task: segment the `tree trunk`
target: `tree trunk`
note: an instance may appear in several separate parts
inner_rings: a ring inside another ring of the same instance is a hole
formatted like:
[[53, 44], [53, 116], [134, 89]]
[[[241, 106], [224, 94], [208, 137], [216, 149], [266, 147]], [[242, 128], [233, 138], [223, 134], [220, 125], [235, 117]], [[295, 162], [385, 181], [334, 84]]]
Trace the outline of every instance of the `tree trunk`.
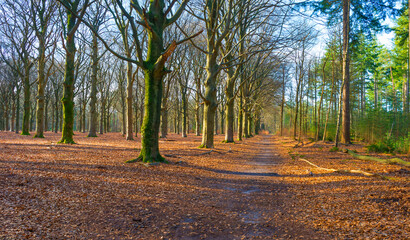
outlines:
[[101, 99], [102, 97], [100, 108], [100, 118], [99, 133], [102, 134], [104, 133], [105, 113], [104, 115], [105, 103], [104, 105], [105, 99], [104, 101], [102, 96]]
[[30, 131], [33, 131], [33, 129], [35, 122], [35, 110], [37, 106], [37, 102], [35, 102], [34, 106], [30, 111], [31, 116], [30, 117], [30, 128], [29, 126]]
[[162, 101], [161, 114], [161, 138], [165, 138], [167, 137], [168, 127], [168, 105], [167, 107], [168, 98], [166, 97], [164, 97]]
[[[137, 81], [137, 86], [135, 90], [136, 95], [135, 96], [135, 137], [138, 137], [138, 79]], [[141, 117], [142, 119], [142, 116]]]
[[218, 135], [218, 110], [216, 110], [215, 113], [215, 135]]
[[5, 113], [4, 111], [5, 117], [5, 129], [3, 130], [8, 131], [10, 130], [10, 126], [9, 111], [9, 103], [7, 102], [5, 102]]
[[240, 96], [239, 104], [238, 117], [238, 141], [242, 141], [243, 127], [243, 86], [240, 91], [241, 91]]
[[44, 132], [47, 132], [49, 129], [49, 124], [48, 113], [49, 115], [48, 111], [49, 103], [50, 99], [48, 97], [45, 101], [45, 112], [44, 123], [45, 129], [44, 127]]
[[23, 119], [22, 131], [21, 135], [30, 135], [29, 131], [30, 123], [30, 90], [29, 67], [26, 66], [24, 80], [24, 101], [23, 108], [24, 106]]
[[[225, 91], [226, 99], [225, 112], [226, 118], [225, 122], [226, 126], [225, 141], [227, 143], [234, 142], [234, 97], [235, 79], [233, 75], [233, 69], [229, 67], [227, 77], [228, 79], [226, 85]], [[222, 128], [222, 123], [221, 126]]]
[[57, 133], [59, 128], [59, 114], [58, 101], [59, 100], [55, 99], [55, 123], [54, 132]]
[[[147, 162], [164, 161], [165, 159], [161, 156], [159, 152], [158, 135], [159, 130], [161, 109], [162, 89], [162, 79], [164, 74], [163, 69], [159, 69], [155, 65], [150, 69], [145, 70], [145, 87], [146, 91], [145, 100], [145, 106], [144, 108], [145, 112], [142, 127], [142, 139], [141, 143], [142, 147], [139, 157], [138, 157], [140, 161]], [[151, 39], [150, 44], [150, 48], [156, 47]], [[158, 49], [162, 49], [162, 40], [159, 47], [158, 45]]]
[[350, 22], [349, 17], [350, 19], [350, 0], [343, 0], [343, 63], [342, 78], [344, 83], [343, 90], [343, 110], [342, 119], [343, 123], [342, 136], [341, 142], [348, 144], [351, 142], [350, 135], [350, 87], [349, 64], [350, 60], [349, 51], [349, 42]]
[[326, 139], [327, 129], [329, 118], [330, 113], [332, 106], [332, 101], [334, 93], [336, 81], [335, 76], [335, 62], [333, 58], [332, 65], [332, 87], [330, 97], [329, 105], [327, 110], [325, 123], [323, 135], [322, 141], [325, 141]]
[[220, 129], [221, 134], [222, 134], [226, 133], [224, 131], [224, 122], [225, 118], [223, 108], [220, 112], [220, 123], [221, 131]]
[[83, 121], [81, 132], [84, 133], [86, 132], [86, 108], [87, 102], [84, 98], [83, 107], [83, 109], [81, 117], [82, 117], [82, 123]]
[[15, 129], [15, 133], [18, 134], [19, 132], [19, 128], [20, 112], [20, 88], [18, 88], [16, 92], [17, 97], [16, 110], [16, 114]]
[[[326, 62], [325, 60], [322, 70], [322, 81], [321, 94], [318, 107], [317, 114], [316, 131], [315, 141], [319, 141], [320, 128], [321, 124], [321, 111], [323, 98], [324, 94], [325, 78], [325, 70]], [[315, 95], [316, 97], [316, 94]]]
[[[63, 116], [62, 137], [59, 143], [75, 144], [73, 137], [74, 115], [74, 100], [73, 102], [74, 94], [74, 90], [75, 76], [74, 72], [75, 68], [75, 55], [76, 49], [75, 45], [74, 32], [72, 34], [67, 36], [65, 45], [66, 47], [66, 54], [65, 73], [63, 85], [64, 86], [63, 93], [62, 103], [63, 107]], [[67, 12], [68, 14], [68, 24], [67, 31], [70, 32], [74, 27], [76, 20], [74, 16], [71, 16], [71, 13]]]
[[216, 96], [217, 92], [216, 83], [218, 71], [218, 67], [216, 63], [216, 54], [207, 55], [207, 63], [206, 68], [207, 74], [207, 78], [205, 82], [204, 108], [203, 123], [203, 128], [202, 143], [200, 147], [213, 148], [214, 144], [214, 135], [215, 125], [214, 127], [215, 121], [215, 113], [217, 109], [217, 98]]
[[[124, 95], [126, 94], [122, 93], [123, 97], [122, 95], [122, 109], [121, 113], [122, 117], [122, 128], [121, 126], [122, 135], [124, 136], [126, 135], [127, 121], [127, 113], [126, 108], [127, 110], [126, 101], [128, 101], [124, 99]], [[118, 120], [119, 122], [119, 119]]]
[[283, 136], [283, 129], [284, 113], [285, 96], [285, 65], [283, 68], [282, 85], [282, 98], [281, 105], [280, 126], [280, 136]]
[[195, 115], [195, 128], [196, 136], [200, 136], [200, 105], [199, 92], [200, 90], [199, 81], [198, 79], [197, 86], [196, 100]]
[[90, 103], [90, 115], [89, 132], [87, 137], [97, 137], [97, 117], [98, 119], [97, 112], [97, 83], [98, 61], [98, 44], [97, 37], [94, 33], [93, 35], [92, 46], [92, 71], [91, 82]]
[[44, 138], [44, 92], [46, 83], [45, 70], [45, 49], [44, 42], [39, 40], [40, 44], [39, 49], [38, 71], [38, 86], [37, 99], [36, 120], [36, 134], [33, 136], [36, 138]]
[[14, 132], [15, 128], [14, 130], [15, 124], [15, 118], [16, 110], [15, 101], [13, 98], [12, 103], [12, 107], [11, 122], [10, 131], [13, 132]]
[[127, 106], [126, 133], [126, 140], [133, 140], [133, 113], [132, 109], [133, 101], [133, 86], [134, 80], [132, 75], [133, 75], [132, 65], [129, 61], [127, 67]]
[[181, 86], [182, 100], [182, 135], [183, 138], [187, 137], [187, 117], [188, 107], [186, 93], [187, 90], [186, 87]]

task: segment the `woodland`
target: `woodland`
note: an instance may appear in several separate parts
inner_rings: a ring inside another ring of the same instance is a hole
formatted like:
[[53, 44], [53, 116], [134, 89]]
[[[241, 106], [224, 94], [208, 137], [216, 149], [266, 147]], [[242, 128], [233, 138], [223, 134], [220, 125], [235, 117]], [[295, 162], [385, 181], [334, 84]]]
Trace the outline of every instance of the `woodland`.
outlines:
[[[410, 239], [410, 66], [410, 2], [406, 0], [300, 0], [35, 0], [0, 0], [0, 213], [0, 239], [364, 239]], [[393, 37], [388, 45], [379, 40], [388, 34]]]

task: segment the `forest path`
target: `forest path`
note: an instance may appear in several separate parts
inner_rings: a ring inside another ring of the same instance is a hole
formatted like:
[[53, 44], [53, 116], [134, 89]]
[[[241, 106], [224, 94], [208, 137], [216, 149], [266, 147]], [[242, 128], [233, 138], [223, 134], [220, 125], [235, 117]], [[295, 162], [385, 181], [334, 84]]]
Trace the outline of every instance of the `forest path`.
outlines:
[[224, 168], [231, 169], [229, 166], [219, 166], [219, 175], [217, 181], [213, 181], [210, 187], [214, 188], [218, 188], [222, 190], [214, 199], [213, 204], [233, 220], [229, 224], [231, 227], [219, 232], [215, 232], [212, 238], [219, 239], [293, 239], [297, 238], [318, 239], [324, 239], [318, 233], [292, 220], [292, 206], [290, 199], [292, 193], [288, 191], [289, 185], [283, 181], [283, 177], [278, 174], [287, 160], [280, 155], [271, 135], [262, 135], [258, 137], [258, 141], [249, 142], [247, 147], [253, 149], [255, 153], [244, 158], [235, 160], [235, 170], [223, 170]]

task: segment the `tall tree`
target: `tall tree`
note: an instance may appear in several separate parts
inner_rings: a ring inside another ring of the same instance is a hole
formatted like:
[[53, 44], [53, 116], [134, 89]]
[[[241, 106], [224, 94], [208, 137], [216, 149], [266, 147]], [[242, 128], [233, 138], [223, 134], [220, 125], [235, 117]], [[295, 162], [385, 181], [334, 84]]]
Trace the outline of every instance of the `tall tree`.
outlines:
[[29, 131], [30, 125], [30, 107], [31, 85], [36, 82], [30, 80], [30, 72], [34, 64], [33, 58], [31, 52], [35, 38], [30, 24], [29, 13], [26, 6], [30, 6], [28, 0], [22, 1], [15, 1], [5, 0], [1, 6], [1, 26], [0, 30], [6, 41], [3, 45], [8, 47], [12, 51], [6, 51], [6, 48], [2, 47], [1, 55], [6, 64], [13, 69], [13, 71], [17, 72], [22, 80], [24, 100], [23, 107], [23, 116], [22, 131], [21, 135], [30, 135]]
[[63, 106], [63, 116], [62, 137], [59, 143], [67, 143], [71, 144], [75, 143], [73, 139], [74, 113], [74, 94], [75, 74], [74, 76], [75, 68], [75, 56], [76, 52], [75, 39], [75, 34], [81, 22], [79, 19], [83, 17], [86, 11], [89, 1], [90, 0], [59, 0], [64, 5], [66, 14], [66, 19], [67, 23], [64, 27], [64, 34], [65, 40], [64, 47], [66, 52], [64, 81], [63, 86], [64, 85], [62, 102]]
[[[107, 48], [116, 56], [122, 59], [135, 64], [143, 70], [145, 75], [145, 100], [144, 111], [145, 113], [142, 126], [142, 148], [138, 158], [128, 161], [129, 162], [141, 161], [146, 162], [164, 161], [165, 159], [160, 155], [159, 148], [159, 134], [161, 107], [163, 80], [164, 76], [169, 72], [165, 66], [168, 59], [177, 46], [196, 36], [196, 35], [187, 38], [180, 41], [173, 40], [169, 45], [165, 47], [164, 38], [164, 32], [166, 28], [175, 23], [184, 11], [189, 0], [184, 0], [174, 13], [174, 5], [179, 1], [175, 0], [169, 1], [167, 8], [164, 0], [151, 0], [147, 9], [141, 7], [138, 1], [130, 0], [131, 12], [127, 11], [120, 0], [115, 0], [123, 15], [128, 19], [131, 30], [131, 35], [135, 43], [135, 47], [137, 55], [136, 58], [130, 58], [122, 55], [111, 49], [109, 45], [104, 41], [102, 41]], [[140, 38], [140, 32], [137, 27], [138, 25], [143, 27], [146, 31], [148, 35], [146, 57], [145, 59]], [[138, 15], [138, 18], [134, 18], [133, 11]]]
[[[341, 1], [319, 0], [313, 0], [300, 3], [299, 6], [309, 6], [313, 8], [316, 13], [321, 13], [328, 16], [328, 22], [330, 25], [340, 22], [341, 19], [343, 23], [343, 58], [342, 77], [344, 81], [343, 88], [343, 105], [342, 118], [343, 122], [342, 127], [342, 143], [350, 143], [350, 89], [350, 79], [349, 68], [350, 48], [349, 43], [352, 39], [351, 37], [357, 36], [358, 32], [364, 32], [379, 31], [383, 29], [381, 22], [390, 14], [396, 14], [399, 12], [395, 8], [395, 4], [398, 0], [345, 0]], [[352, 28], [349, 26], [352, 24]]]
[[[30, 5], [30, 12], [32, 27], [37, 38], [38, 46], [38, 55], [37, 59], [38, 63], [37, 81], [38, 85], [37, 95], [36, 124], [36, 131], [35, 138], [44, 138], [44, 134], [45, 121], [44, 116], [45, 108], [45, 88], [54, 63], [54, 52], [56, 44], [55, 41], [56, 37], [51, 34], [57, 30], [53, 26], [53, 22], [55, 18], [56, 8], [57, 4], [53, 1], [41, 0], [39, 1], [31, 0]], [[48, 52], [49, 56], [47, 56], [47, 50], [54, 45], [54, 50]], [[49, 65], [48, 72], [46, 69], [47, 60], [50, 59], [51, 54], [51, 61], [48, 61]]]

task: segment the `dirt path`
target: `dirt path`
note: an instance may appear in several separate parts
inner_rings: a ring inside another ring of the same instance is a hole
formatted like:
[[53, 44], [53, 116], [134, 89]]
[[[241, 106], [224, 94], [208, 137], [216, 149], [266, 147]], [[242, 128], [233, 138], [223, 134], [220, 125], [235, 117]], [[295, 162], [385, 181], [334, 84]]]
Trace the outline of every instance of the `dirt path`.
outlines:
[[[216, 208], [229, 218], [224, 225], [220, 226], [222, 231], [215, 232], [209, 237], [212, 239], [324, 239], [325, 235], [307, 227], [297, 223], [292, 218], [292, 212], [288, 212], [292, 207], [290, 192], [288, 190], [288, 186], [283, 182], [283, 178], [277, 173], [286, 160], [279, 155], [275, 146], [272, 141], [272, 136], [264, 135], [260, 141], [251, 143], [248, 147], [253, 149], [257, 153], [242, 159], [237, 159], [235, 170], [223, 170], [229, 166], [219, 165], [219, 170], [215, 170], [218, 174], [214, 181], [207, 181], [204, 179], [203, 185], [207, 185], [210, 188], [217, 188], [222, 190], [213, 198], [212, 202]], [[201, 222], [211, 229], [215, 227], [212, 223]], [[188, 232], [174, 235], [178, 239]], [[192, 224], [196, 220], [190, 219]]]

